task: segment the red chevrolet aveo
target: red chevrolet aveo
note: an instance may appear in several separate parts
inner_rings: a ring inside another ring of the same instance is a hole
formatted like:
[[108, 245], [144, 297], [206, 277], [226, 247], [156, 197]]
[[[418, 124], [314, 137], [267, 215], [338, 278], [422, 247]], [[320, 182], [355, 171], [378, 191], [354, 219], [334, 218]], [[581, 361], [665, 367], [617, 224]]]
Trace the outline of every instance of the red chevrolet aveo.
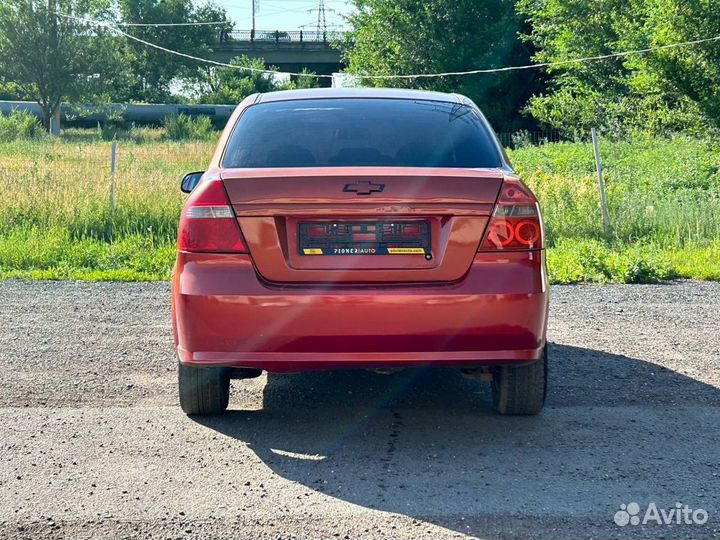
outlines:
[[230, 380], [260, 376], [261, 372], [290, 372], [355, 368], [382, 370], [410, 367], [454, 367], [468, 376], [491, 381], [494, 406], [502, 414], [535, 414], [543, 407], [547, 381], [546, 331], [548, 292], [542, 222], [536, 198], [515, 174], [482, 112], [467, 98], [456, 94], [384, 89], [318, 89], [257, 94], [244, 99], [229, 120], [206, 172], [186, 175], [182, 189], [190, 193], [180, 217], [177, 260], [172, 285], [172, 321], [179, 362], [179, 396], [182, 409], [189, 414], [217, 414], [228, 406]]

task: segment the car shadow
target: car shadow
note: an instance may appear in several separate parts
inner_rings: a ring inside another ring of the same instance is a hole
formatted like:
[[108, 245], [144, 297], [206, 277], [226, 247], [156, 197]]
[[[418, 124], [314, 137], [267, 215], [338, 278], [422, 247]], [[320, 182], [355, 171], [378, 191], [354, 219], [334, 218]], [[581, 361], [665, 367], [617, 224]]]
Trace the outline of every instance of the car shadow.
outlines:
[[457, 370], [408, 370], [385, 376], [363, 371], [320, 372], [291, 375], [268, 374], [261, 411], [234, 410], [223, 416], [194, 419], [246, 445], [276, 474], [315, 491], [353, 504], [403, 515], [462, 533], [485, 538], [581, 538], [595, 535], [617, 538], [639, 538], [663, 536], [701, 538], [713, 536], [710, 525], [667, 528], [655, 525], [617, 527], [612, 520], [620, 505], [635, 501], [671, 509], [676, 501], [703, 508], [717, 517], [717, 464], [720, 460], [717, 439], [717, 388], [645, 361], [588, 349], [552, 344], [548, 404], [537, 417], [502, 417], [491, 410], [489, 384], [464, 379]]

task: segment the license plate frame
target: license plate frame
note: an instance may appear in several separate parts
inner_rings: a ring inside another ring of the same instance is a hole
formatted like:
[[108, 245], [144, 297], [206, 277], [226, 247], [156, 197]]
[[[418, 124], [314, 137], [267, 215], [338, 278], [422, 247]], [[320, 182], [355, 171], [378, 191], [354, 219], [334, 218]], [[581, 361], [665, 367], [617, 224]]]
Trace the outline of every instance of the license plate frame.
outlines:
[[298, 222], [297, 237], [298, 254], [302, 256], [377, 256], [381, 255], [396, 256], [429, 256], [431, 252], [431, 224], [429, 220], [403, 220], [375, 220], [302, 221]]

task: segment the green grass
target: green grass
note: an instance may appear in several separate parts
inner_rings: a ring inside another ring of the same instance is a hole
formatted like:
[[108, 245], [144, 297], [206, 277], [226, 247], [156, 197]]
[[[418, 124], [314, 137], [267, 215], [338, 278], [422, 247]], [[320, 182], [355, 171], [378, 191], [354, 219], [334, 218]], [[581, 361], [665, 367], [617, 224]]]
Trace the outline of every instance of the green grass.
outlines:
[[[184, 172], [204, 169], [213, 148], [213, 141], [170, 141], [162, 130], [142, 128], [126, 133], [118, 145], [118, 166], [115, 182], [116, 205], [112, 215], [108, 208], [110, 145], [97, 130], [71, 130], [60, 139], [15, 140], [0, 143], [0, 278], [111, 280], [168, 280], [173, 262], [176, 226], [183, 199], [177, 185]], [[512, 162], [539, 197], [545, 216], [550, 274], [554, 283], [593, 282], [647, 282], [675, 278], [720, 279], [720, 141], [679, 138], [671, 140], [645, 140], [602, 144], [612, 230], [608, 236], [603, 231], [591, 145], [584, 143], [562, 143], [523, 148], [510, 152]]]
[[64, 279], [137, 281], [169, 279], [175, 255], [175, 244], [169, 239], [157, 239], [153, 236], [137, 234], [124, 235], [111, 242], [90, 238], [73, 238], [66, 229], [61, 228], [20, 230], [14, 231], [0, 238], [0, 278]]
[[676, 278], [720, 280], [720, 142], [679, 137], [674, 139], [651, 139], [628, 142], [604, 142], [601, 147], [611, 226], [610, 235], [603, 232], [599, 191], [592, 148], [588, 143], [559, 143], [510, 151], [510, 157], [517, 169], [539, 198], [543, 209], [548, 243], [548, 260], [552, 280], [557, 283], [590, 282], [640, 283]]

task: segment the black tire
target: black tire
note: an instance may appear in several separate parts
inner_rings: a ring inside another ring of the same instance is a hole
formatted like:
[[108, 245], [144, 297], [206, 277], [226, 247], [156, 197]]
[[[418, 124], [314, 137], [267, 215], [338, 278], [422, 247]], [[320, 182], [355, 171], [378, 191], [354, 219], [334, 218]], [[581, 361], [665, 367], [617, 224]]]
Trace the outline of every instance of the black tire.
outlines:
[[547, 389], [547, 375], [548, 361], [546, 344], [541, 358], [531, 364], [518, 367], [500, 366], [493, 371], [492, 394], [494, 408], [502, 415], [534, 415], [539, 413], [542, 409], [545, 401]]
[[228, 370], [224, 368], [196, 368], [179, 363], [178, 370], [178, 386], [180, 406], [187, 415], [208, 415], [219, 414], [225, 411], [228, 405], [229, 399], [230, 380]]

